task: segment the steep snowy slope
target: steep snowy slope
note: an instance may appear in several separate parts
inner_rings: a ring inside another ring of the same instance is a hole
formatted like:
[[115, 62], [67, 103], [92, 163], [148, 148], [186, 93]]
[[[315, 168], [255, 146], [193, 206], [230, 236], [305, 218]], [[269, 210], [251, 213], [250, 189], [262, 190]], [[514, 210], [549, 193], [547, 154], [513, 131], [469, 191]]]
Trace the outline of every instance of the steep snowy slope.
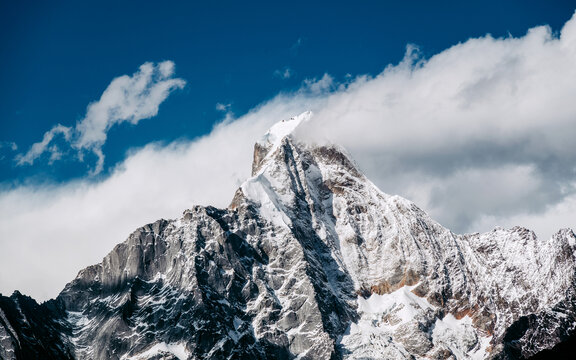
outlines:
[[[498, 229], [486, 234], [456, 235], [439, 225], [410, 201], [382, 193], [360, 172], [344, 151], [336, 146], [319, 146], [301, 143], [291, 134], [298, 125], [310, 119], [311, 112], [277, 123], [255, 146], [252, 177], [241, 185], [227, 209], [195, 206], [177, 220], [164, 220], [139, 228], [99, 263], [82, 270], [53, 303], [49, 331], [59, 345], [57, 350], [79, 359], [228, 359], [245, 358], [268, 359], [421, 359], [443, 359], [526, 358], [569, 338], [576, 326], [575, 277], [576, 236], [570, 229], [562, 230], [548, 240], [537, 239], [533, 233], [523, 228]], [[20, 346], [15, 339], [22, 328], [1, 317], [2, 344], [12, 344], [14, 351], [1, 353], [3, 358], [23, 358], [13, 355]]]

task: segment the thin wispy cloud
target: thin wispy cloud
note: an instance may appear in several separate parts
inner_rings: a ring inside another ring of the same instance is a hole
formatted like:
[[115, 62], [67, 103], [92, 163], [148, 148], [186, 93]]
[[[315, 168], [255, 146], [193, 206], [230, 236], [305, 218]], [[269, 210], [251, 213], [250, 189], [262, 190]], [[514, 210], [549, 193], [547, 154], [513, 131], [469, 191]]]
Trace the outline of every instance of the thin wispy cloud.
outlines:
[[301, 38], [298, 38], [292, 46], [291, 45], [290, 52], [291, 56], [297, 56], [300, 50], [304, 43], [304, 39], [300, 37]]
[[16, 143], [15, 142], [7, 141], [0, 141], [0, 160], [4, 160], [7, 156], [13, 157], [12, 156], [7, 154], [17, 151], [18, 147]]
[[57, 136], [61, 135], [65, 141], [69, 141], [71, 136], [72, 128], [58, 124], [45, 133], [41, 141], [33, 144], [27, 153], [22, 154], [18, 154], [15, 159], [18, 165], [32, 165], [36, 159], [40, 157], [44, 152], [49, 152], [51, 161], [58, 157], [59, 152], [57, 147], [50, 145]]
[[284, 69], [274, 71], [274, 76], [281, 79], [288, 79], [292, 77], [294, 73], [292, 69], [288, 67], [282, 68]]
[[31, 165], [45, 153], [50, 153], [49, 161], [59, 160], [62, 156], [61, 146], [53, 144], [59, 134], [75, 152], [79, 160], [83, 160], [85, 152], [90, 152], [98, 157], [91, 173], [96, 174], [102, 171], [105, 157], [101, 149], [106, 141], [108, 132], [113, 126], [125, 122], [136, 124], [141, 120], [156, 116], [160, 105], [174, 90], [183, 88], [186, 83], [183, 79], [173, 78], [174, 72], [174, 63], [170, 61], [165, 61], [155, 65], [151, 63], [146, 63], [140, 66], [139, 70], [131, 76], [126, 75], [113, 79], [101, 96], [99, 100], [88, 105], [86, 116], [73, 127], [67, 127], [59, 124], [44, 134], [42, 141], [36, 143], [25, 153], [17, 155], [16, 159], [17, 165]]
[[232, 104], [230, 103], [217, 103], [215, 108], [218, 112], [224, 113], [224, 117], [218, 122], [215, 125], [216, 127], [221, 126], [228, 124], [232, 122], [237, 118], [232, 110]]
[[229, 111], [231, 107], [231, 103], [217, 103], [215, 107], [217, 111], [223, 112], [225, 113]]
[[15, 142], [5, 141], [0, 141], [0, 148], [6, 148], [12, 151], [16, 151], [18, 147], [16, 143]]
[[320, 79], [305, 79], [303, 82], [302, 87], [297, 91], [302, 94], [307, 94], [311, 96], [324, 95], [328, 94], [337, 88], [337, 84], [332, 76], [328, 74], [324, 74]]

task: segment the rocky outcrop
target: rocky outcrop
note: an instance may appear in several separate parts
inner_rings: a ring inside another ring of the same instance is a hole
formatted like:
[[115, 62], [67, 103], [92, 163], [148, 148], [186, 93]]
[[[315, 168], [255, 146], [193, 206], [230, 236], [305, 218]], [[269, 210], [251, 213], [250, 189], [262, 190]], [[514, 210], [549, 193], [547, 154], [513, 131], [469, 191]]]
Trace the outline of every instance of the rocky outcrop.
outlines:
[[11, 297], [0, 296], [0, 359], [74, 359], [73, 348], [67, 339], [70, 334], [69, 324], [64, 320], [66, 316], [62, 303], [52, 300], [39, 305], [35, 300], [16, 291]]
[[[0, 302], [0, 331], [4, 358], [24, 358], [21, 351], [44, 349], [63, 358], [90, 359], [231, 359], [242, 358], [269, 359], [420, 359], [526, 359], [571, 338], [576, 323], [575, 280], [576, 237], [570, 229], [562, 230], [548, 240], [537, 239], [531, 231], [522, 228], [498, 229], [486, 234], [456, 235], [438, 224], [409, 200], [382, 193], [361, 173], [343, 150], [335, 146], [311, 146], [298, 141], [289, 133], [309, 117], [310, 113], [276, 124], [255, 147], [253, 174], [237, 191], [228, 209], [194, 206], [176, 220], [161, 220], [136, 230], [99, 263], [82, 270], [54, 301], [16, 311], [19, 298]], [[29, 338], [40, 339], [38, 344], [21, 341], [32, 318], [36, 324]]]

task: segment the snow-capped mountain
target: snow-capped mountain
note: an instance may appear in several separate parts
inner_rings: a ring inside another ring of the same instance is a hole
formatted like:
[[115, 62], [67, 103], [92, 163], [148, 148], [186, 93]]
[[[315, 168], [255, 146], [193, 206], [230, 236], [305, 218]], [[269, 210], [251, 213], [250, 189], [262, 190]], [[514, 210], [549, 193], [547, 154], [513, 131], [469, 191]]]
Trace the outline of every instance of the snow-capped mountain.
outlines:
[[363, 175], [340, 147], [304, 144], [292, 135], [294, 129], [311, 117], [311, 112], [275, 124], [255, 147], [251, 177], [241, 185], [227, 209], [197, 206], [187, 210], [177, 220], [160, 220], [136, 230], [99, 263], [82, 270], [56, 299], [40, 305], [19, 293], [0, 299], [0, 359], [54, 358], [83, 359], [428, 359], [525, 359], [570, 339], [576, 328], [576, 236], [572, 230], [563, 229], [547, 240], [537, 239], [532, 231], [517, 227], [507, 230], [499, 228], [485, 234], [457, 235], [437, 223], [409, 200], [383, 193]]

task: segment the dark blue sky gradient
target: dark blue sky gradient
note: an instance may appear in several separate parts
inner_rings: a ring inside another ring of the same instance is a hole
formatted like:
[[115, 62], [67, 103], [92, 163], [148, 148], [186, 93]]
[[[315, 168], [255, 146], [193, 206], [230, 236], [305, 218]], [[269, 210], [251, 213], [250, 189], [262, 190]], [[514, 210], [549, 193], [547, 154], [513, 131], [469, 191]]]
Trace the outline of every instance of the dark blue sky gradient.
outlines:
[[[193, 138], [207, 133], [223, 115], [214, 109], [217, 103], [231, 103], [231, 110], [238, 116], [280, 92], [297, 89], [305, 78], [320, 78], [325, 72], [341, 80], [345, 75], [378, 74], [387, 64], [401, 61], [407, 43], [417, 44], [427, 58], [459, 42], [490, 33], [496, 37], [523, 35], [531, 27], [548, 23], [555, 32], [570, 18], [576, 5], [573, 1], [415, 1], [403, 2], [373, 1], [320, 2], [237, 2], [211, 1], [206, 3], [177, 1], [21, 1], [0, 1], [0, 141], [17, 142], [20, 153], [25, 151], [56, 123], [71, 126], [84, 116], [88, 103], [97, 100], [113, 78], [126, 74], [131, 75], [146, 61], [173, 60], [176, 65], [176, 76], [189, 82], [185, 89], [174, 93], [161, 105], [158, 117], [141, 121], [137, 126], [121, 125], [111, 130], [104, 148], [107, 169], [123, 159], [128, 149], [155, 141], [167, 142], [180, 138]], [[13, 159], [14, 153], [3, 147], [0, 162], [0, 184], [7, 186], [24, 181], [61, 181], [85, 175], [89, 164], [63, 160], [49, 167], [44, 160], [31, 167], [15, 167]], [[273, 73], [288, 67], [294, 72], [290, 79], [282, 79]]]

